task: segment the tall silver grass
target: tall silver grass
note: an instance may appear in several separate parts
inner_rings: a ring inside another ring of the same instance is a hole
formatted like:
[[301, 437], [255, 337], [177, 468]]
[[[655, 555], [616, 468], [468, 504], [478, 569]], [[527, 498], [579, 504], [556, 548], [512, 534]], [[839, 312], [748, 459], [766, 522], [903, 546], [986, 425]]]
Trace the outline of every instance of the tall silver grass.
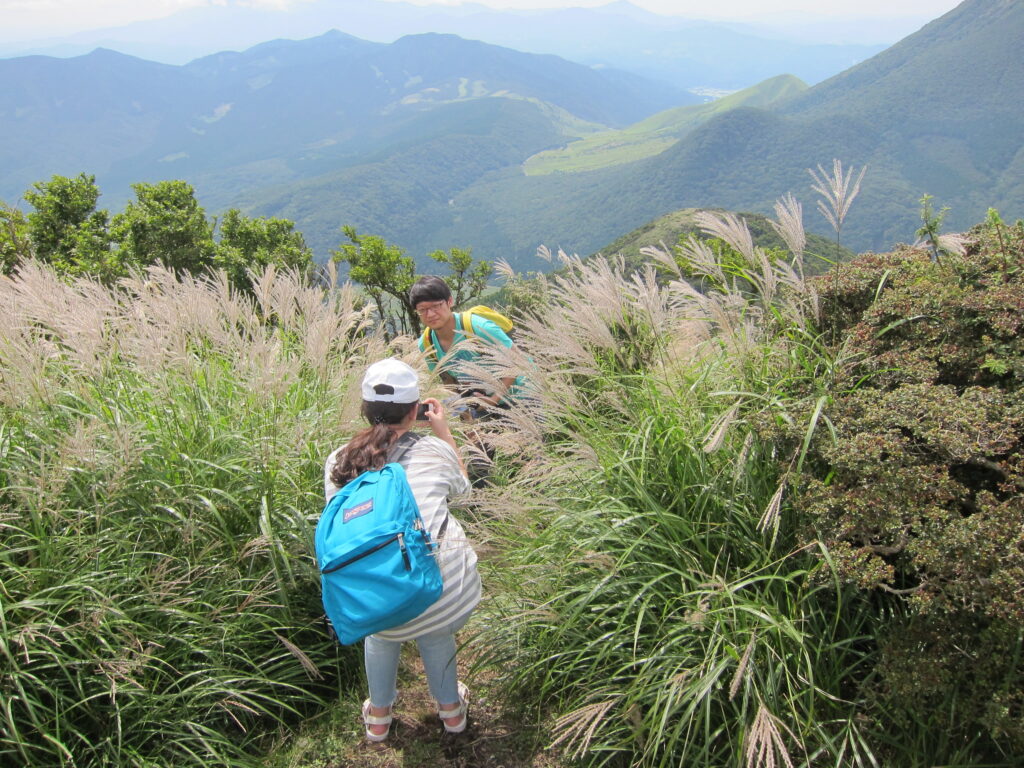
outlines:
[[[775, 259], [756, 246], [739, 216], [704, 214], [700, 226], [739, 253], [741, 263], [727, 273], [706, 241], [690, 237], [673, 253], [663, 247], [643, 250], [670, 278], [628, 274], [620, 258], [581, 260], [561, 252], [541, 254], [562, 266], [546, 304], [518, 327], [518, 351], [486, 350], [477, 374], [527, 372], [533, 398], [508, 416], [514, 427], [496, 436], [507, 477], [478, 500], [476, 535], [501, 554], [487, 581], [501, 586], [487, 611], [481, 644], [520, 698], [535, 690], [552, 725], [552, 744], [588, 765], [796, 766], [845, 765], [845, 753], [829, 745], [857, 733], [856, 721], [820, 720], [818, 713], [848, 710], [840, 698], [842, 665], [852, 663], [824, 606], [837, 598], [808, 578], [816, 562], [808, 550], [790, 548], [785, 491], [792, 479], [751, 428], [758, 418], [793, 422], [803, 404], [787, 400], [786, 383], [828, 364], [827, 351], [813, 339], [819, 304], [813, 287], [802, 276], [803, 232], [799, 206], [790, 195], [779, 204], [779, 227], [793, 251], [792, 261]], [[814, 646], [838, 648], [824, 664]]]
[[322, 505], [320, 462], [347, 435], [344, 421], [359, 411], [354, 383], [367, 361], [387, 354], [381, 339], [370, 333], [350, 287], [312, 288], [295, 274], [266, 271], [253, 277], [256, 300], [233, 292], [222, 275], [181, 278], [156, 267], [112, 287], [84, 279], [62, 280], [45, 266], [28, 260], [12, 278], [0, 279], [0, 487], [0, 584], [0, 643], [6, 683], [0, 687], [0, 763], [25, 766], [246, 765], [266, 744], [267, 735], [315, 706], [359, 666], [354, 658], [340, 665], [335, 645], [323, 631], [310, 555], [311, 522]]
[[808, 169], [813, 181], [812, 189], [822, 197], [817, 202], [818, 210], [832, 227], [836, 234], [837, 242], [839, 242], [842, 227], [853, 201], [859, 193], [861, 183], [868, 167], [862, 167], [854, 182], [854, 169], [844, 170], [842, 163], [839, 159], [833, 159], [833, 166], [831, 174], [825, 171], [819, 163], [816, 173], [813, 169]]

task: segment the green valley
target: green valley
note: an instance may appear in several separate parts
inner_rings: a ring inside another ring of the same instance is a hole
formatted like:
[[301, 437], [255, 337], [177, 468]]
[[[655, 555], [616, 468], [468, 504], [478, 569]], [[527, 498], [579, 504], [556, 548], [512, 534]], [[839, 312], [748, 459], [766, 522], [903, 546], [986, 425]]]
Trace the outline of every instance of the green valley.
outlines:
[[791, 75], [781, 75], [754, 86], [704, 104], [680, 107], [661, 112], [624, 129], [594, 133], [555, 150], [547, 150], [530, 157], [523, 166], [527, 176], [588, 171], [630, 162], [659, 154], [704, 123], [718, 115], [739, 107], [768, 107], [806, 90], [807, 85]]

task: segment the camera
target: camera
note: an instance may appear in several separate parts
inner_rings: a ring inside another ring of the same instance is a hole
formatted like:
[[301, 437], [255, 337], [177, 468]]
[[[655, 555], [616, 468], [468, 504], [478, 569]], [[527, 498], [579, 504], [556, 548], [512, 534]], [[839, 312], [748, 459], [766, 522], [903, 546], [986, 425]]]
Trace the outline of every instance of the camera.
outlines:
[[430, 410], [430, 404], [423, 402], [425, 403], [420, 403], [417, 409], [416, 416], [416, 421], [427, 421], [427, 415]]

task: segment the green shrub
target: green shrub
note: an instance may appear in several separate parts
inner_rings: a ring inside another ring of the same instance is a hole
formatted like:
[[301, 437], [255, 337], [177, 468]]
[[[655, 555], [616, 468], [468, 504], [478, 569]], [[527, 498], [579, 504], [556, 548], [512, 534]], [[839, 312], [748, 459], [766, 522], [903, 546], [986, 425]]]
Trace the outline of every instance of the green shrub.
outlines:
[[955, 710], [956, 717], [940, 726], [950, 741], [973, 747], [989, 759], [1024, 755], [1024, 684], [1019, 663], [1024, 622], [1024, 357], [1024, 286], [1018, 278], [1024, 257], [1024, 227], [996, 232], [991, 225], [973, 229], [966, 253], [933, 260], [922, 250], [904, 249], [888, 255], [862, 257], [821, 282], [824, 308], [837, 307], [828, 321], [842, 337], [852, 363], [845, 368], [826, 413], [835, 433], [818, 433], [808, 459], [809, 473], [796, 503], [805, 541], [824, 541], [836, 576], [878, 600], [891, 618], [880, 625], [878, 677], [871, 691], [879, 706], [899, 721], [933, 722], [933, 714]]
[[787, 464], [751, 428], [753, 414], [785, 408], [783, 382], [816, 372], [814, 345], [787, 324], [813, 303], [785, 266], [758, 257], [748, 280], [711, 282], [704, 294], [678, 282], [654, 280], [650, 273], [628, 278], [623, 262], [592, 261], [575, 265], [560, 276], [538, 321], [523, 323], [522, 337], [532, 352], [541, 430], [516, 413], [521, 445], [522, 468], [508, 487], [494, 488], [480, 504], [502, 555], [485, 579], [500, 596], [488, 605], [480, 647], [514, 699], [552, 728], [552, 742], [589, 766], [872, 765], [873, 755], [857, 699], [872, 648], [870, 607], [850, 589], [816, 575], [825, 570], [816, 549], [795, 547], [785, 497]]

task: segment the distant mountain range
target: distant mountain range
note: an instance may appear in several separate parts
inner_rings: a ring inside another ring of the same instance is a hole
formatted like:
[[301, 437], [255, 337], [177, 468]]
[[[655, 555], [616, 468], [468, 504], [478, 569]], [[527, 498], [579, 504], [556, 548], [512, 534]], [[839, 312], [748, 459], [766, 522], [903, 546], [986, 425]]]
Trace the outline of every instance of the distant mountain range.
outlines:
[[[527, 156], [587, 131], [628, 124], [662, 109], [697, 98], [676, 88], [615, 70], [596, 70], [549, 55], [525, 54], [448, 35], [407, 36], [391, 44], [372, 43], [336, 31], [307, 41], [273, 41], [239, 53], [221, 53], [181, 66], [158, 64], [101, 49], [79, 58], [25, 57], [0, 61], [0, 133], [0, 198], [16, 201], [30, 184], [55, 174], [95, 173], [110, 206], [124, 201], [133, 182], [179, 177], [194, 183], [208, 207], [227, 207], [264, 190], [358, 167], [345, 178], [382, 177], [375, 169], [383, 163], [395, 168], [407, 205], [414, 209], [425, 195], [452, 195], [487, 171], [521, 163]], [[408, 163], [432, 166], [426, 178]], [[359, 205], [369, 205], [381, 194], [373, 193]], [[372, 225], [386, 227], [387, 221], [372, 219]], [[351, 220], [334, 220], [332, 230]], [[385, 200], [388, 215], [399, 215]]]
[[820, 164], [830, 170], [833, 157], [856, 169], [868, 166], [861, 192], [842, 229], [841, 243], [856, 250], [879, 249], [915, 239], [921, 195], [933, 194], [935, 206], [950, 206], [946, 227], [962, 229], [982, 219], [988, 207], [997, 207], [1008, 219], [1024, 215], [1024, 62], [1019, 43], [1024, 37], [1024, 4], [1016, 0], [968, 0], [881, 54], [829, 80], [767, 108], [740, 107], [715, 116], [653, 156], [591, 170], [547, 166], [544, 176], [508, 170], [483, 179], [454, 198], [449, 218], [423, 237], [426, 243], [449, 241], [472, 243], [485, 253], [516, 254], [522, 264], [536, 269], [544, 265], [527, 257], [539, 243], [587, 255], [656, 216], [686, 207], [715, 207], [769, 213], [776, 198], [791, 190], [804, 201], [808, 228], [827, 233], [828, 224], [815, 211], [808, 169]]
[[[157, 62], [180, 64], [223, 50], [244, 50], [272, 38], [306, 39], [336, 28], [366, 40], [391, 43], [400, 37], [428, 33], [448, 33], [526, 52], [554, 54], [585, 65], [628, 70], [684, 89], [703, 88], [732, 90], [747, 87], [774, 75], [788, 73], [814, 84], [878, 52], [896, 38], [852, 41], [857, 31], [849, 24], [842, 28], [840, 42], [822, 43], [826, 30], [819, 26], [814, 37], [785, 36], [779, 28], [738, 24], [714, 23], [653, 14], [621, 0], [601, 7], [522, 11], [498, 10], [474, 4], [424, 6], [378, 0], [311, 0], [288, 4], [287, 11], [237, 2], [226, 2], [190, 8], [161, 19], [134, 23], [120, 28], [94, 30], [50, 41], [0, 42], [0, 55], [29, 55], [78, 56], [102, 47]], [[839, 37], [839, 25], [834, 21], [832, 31]], [[908, 32], [928, 21], [920, 19]]]
[[237, 53], [219, 53], [176, 67], [101, 50], [73, 59], [25, 57], [0, 61], [0, 133], [0, 198], [15, 204], [29, 184], [59, 174], [95, 173], [108, 209], [124, 204], [132, 182], [181, 177], [194, 185], [209, 214], [237, 205], [248, 213], [293, 219], [321, 258], [338, 244], [342, 224], [389, 239], [419, 258], [435, 248], [470, 247], [483, 258], [505, 258], [520, 268], [542, 268], [533, 255], [541, 244], [587, 255], [656, 217], [684, 207], [714, 207], [769, 213], [776, 198], [791, 190], [804, 200], [808, 229], [828, 233], [814, 206], [807, 169], [837, 159], [868, 172], [841, 235], [842, 244], [862, 251], [913, 239], [922, 194], [949, 208], [948, 226], [964, 227], [980, 219], [991, 205], [1011, 219], [1024, 213], [1024, 63], [1018, 48], [1024, 36], [1024, 4], [1017, 0], [969, 0], [878, 55], [811, 88], [793, 76], [779, 76], [715, 102], [698, 104], [684, 89], [608, 68], [594, 69], [550, 55], [529, 54], [448, 35], [412, 35], [384, 45], [337, 32], [302, 41], [277, 40]]

